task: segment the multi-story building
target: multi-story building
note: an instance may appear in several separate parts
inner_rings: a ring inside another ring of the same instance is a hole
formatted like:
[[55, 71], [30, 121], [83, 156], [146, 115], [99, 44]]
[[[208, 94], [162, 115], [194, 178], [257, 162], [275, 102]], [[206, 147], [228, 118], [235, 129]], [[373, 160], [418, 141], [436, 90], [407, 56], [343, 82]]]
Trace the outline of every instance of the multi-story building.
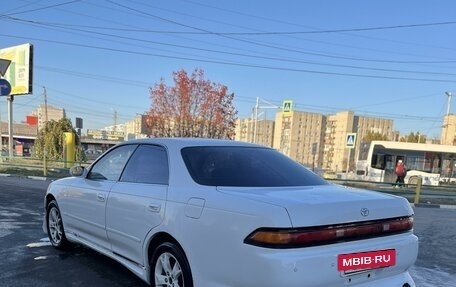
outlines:
[[346, 111], [348, 112], [341, 112], [328, 116], [325, 131], [324, 148], [323, 159], [323, 169], [330, 169], [336, 171], [340, 171], [346, 167], [342, 165], [346, 164], [349, 151], [346, 148], [346, 141], [345, 141], [347, 133], [352, 133], [353, 131], [354, 116], [353, 112]]
[[274, 136], [273, 147], [278, 150], [299, 162], [307, 166], [322, 167], [322, 148], [324, 141], [324, 128], [326, 125], [326, 117], [321, 114], [297, 111], [282, 112], [284, 111], [276, 113], [275, 129]]
[[444, 117], [444, 119], [442, 127], [441, 138], [440, 142], [444, 145], [456, 145], [456, 115], [452, 114], [449, 114]]
[[36, 111], [32, 112], [32, 116], [33, 115], [38, 117], [38, 129], [40, 129], [43, 127], [46, 120], [50, 121], [53, 120], [58, 121], [66, 117], [65, 109], [61, 108], [54, 107], [50, 105], [45, 106], [40, 104], [37, 109]]
[[[37, 125], [33, 126], [26, 124], [13, 123], [13, 134], [14, 146], [22, 145], [22, 155], [30, 155], [31, 151], [31, 148], [33, 145], [37, 136], [38, 131], [37, 130]], [[8, 123], [0, 121], [0, 149], [2, 153], [1, 155], [5, 155], [8, 151], [9, 136]]]
[[245, 119], [236, 119], [235, 136], [235, 140], [247, 142], [260, 144], [265, 146], [272, 147], [273, 146], [274, 128], [274, 121], [264, 119], [256, 121], [256, 125], [254, 119], [247, 118]]
[[[350, 154], [349, 170], [354, 170], [356, 161], [360, 152], [361, 145], [366, 136], [369, 132], [383, 134], [390, 140], [394, 137], [393, 126], [393, 120], [387, 119], [359, 116], [355, 116], [352, 111], [343, 111], [332, 115], [328, 116], [325, 134], [325, 138], [323, 158], [324, 168], [338, 171], [347, 170], [347, 160]], [[355, 146], [353, 149], [349, 150], [346, 146], [347, 134], [353, 133], [357, 134]]]
[[[393, 129], [393, 120], [355, 115], [352, 111], [344, 111], [328, 116], [320, 114], [300, 111], [289, 110], [276, 113], [275, 124], [271, 121], [265, 122], [257, 121], [257, 131], [256, 142], [271, 146], [262, 140], [262, 136], [267, 135], [267, 142], [272, 141], [272, 147], [301, 163], [307, 166], [314, 166], [318, 168], [328, 169], [341, 172], [347, 169], [347, 160], [350, 156], [349, 170], [354, 170], [356, 162], [362, 149], [362, 144], [368, 133], [378, 133], [383, 135], [389, 140], [393, 140], [395, 136]], [[255, 123], [250, 119], [238, 119], [236, 127], [236, 140], [254, 142], [253, 132]], [[346, 146], [347, 137], [348, 133], [357, 133], [356, 142], [353, 149], [349, 150]], [[273, 136], [269, 135], [271, 130], [274, 130]]]
[[129, 140], [132, 139], [145, 138], [150, 132], [146, 122], [146, 116], [144, 115], [137, 115], [134, 119], [129, 121], [125, 123], [125, 138]]

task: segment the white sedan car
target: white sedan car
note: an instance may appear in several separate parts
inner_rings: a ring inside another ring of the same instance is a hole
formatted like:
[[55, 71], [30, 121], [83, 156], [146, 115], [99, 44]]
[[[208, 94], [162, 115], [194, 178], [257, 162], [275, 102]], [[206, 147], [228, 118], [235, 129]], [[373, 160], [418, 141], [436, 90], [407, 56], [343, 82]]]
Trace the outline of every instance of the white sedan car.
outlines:
[[418, 241], [413, 232], [413, 210], [404, 198], [364, 190], [350, 189], [328, 183], [293, 160], [272, 149], [240, 142], [202, 139], [146, 139], [124, 142], [107, 151], [88, 168], [71, 168], [72, 177], [55, 181], [50, 184], [44, 202], [46, 214], [43, 226], [53, 246], [62, 249], [74, 243], [82, 244], [116, 260], [152, 286], [175, 287], [239, 287], [370, 286], [409, 287], [415, 285], [408, 271], [417, 258]]

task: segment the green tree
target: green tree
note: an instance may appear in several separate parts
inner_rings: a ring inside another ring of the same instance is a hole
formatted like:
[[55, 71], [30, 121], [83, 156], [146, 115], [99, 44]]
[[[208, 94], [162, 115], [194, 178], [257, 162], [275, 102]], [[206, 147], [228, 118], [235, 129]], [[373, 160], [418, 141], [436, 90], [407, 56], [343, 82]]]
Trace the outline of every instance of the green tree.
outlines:
[[[66, 132], [73, 132], [75, 135], [76, 133], [69, 118], [64, 118], [58, 121], [52, 120], [45, 123], [44, 127], [40, 129], [34, 147], [34, 156], [38, 158], [42, 159], [46, 150], [47, 159], [54, 160], [63, 160], [64, 134]], [[78, 152], [76, 160], [83, 160], [83, 153]], [[76, 136], [76, 145], [79, 146], [79, 140]]]
[[387, 135], [376, 132], [369, 131], [363, 139], [363, 142], [369, 142], [377, 140], [381, 140], [386, 141], [388, 140], [388, 136]]
[[405, 136], [403, 136], [400, 138], [400, 142], [420, 143], [425, 143], [426, 141], [426, 137], [425, 135], [421, 135], [419, 132], [413, 133], [412, 131], [409, 135]]

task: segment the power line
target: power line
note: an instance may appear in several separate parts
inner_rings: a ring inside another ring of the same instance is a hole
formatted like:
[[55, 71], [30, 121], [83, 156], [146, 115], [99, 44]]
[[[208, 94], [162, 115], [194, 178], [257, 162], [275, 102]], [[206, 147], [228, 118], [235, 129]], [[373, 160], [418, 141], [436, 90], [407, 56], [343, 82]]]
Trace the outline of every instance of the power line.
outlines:
[[[182, 2], [189, 3], [200, 6], [216, 10], [230, 13], [250, 18], [259, 19], [265, 21], [299, 27], [302, 27], [319, 31], [322, 29], [306, 25], [299, 24], [277, 19], [265, 17], [263, 16], [250, 14], [243, 12], [214, 6], [204, 3], [200, 3], [196, 1], [186, 0], [179, 0]], [[431, 48], [435, 48], [450, 51], [454, 51], [454, 48], [450, 47], [444, 47], [433, 45], [420, 43], [405, 41], [394, 40], [364, 35], [358, 34], [357, 33], [353, 34], [345, 32], [342, 32], [341, 34], [353, 37], [385, 42], [399, 43], [404, 45], [413, 46], [414, 50], [418, 46], [426, 47]], [[377, 49], [370, 49], [363, 47], [358, 47], [344, 44], [334, 43], [329, 42], [298, 38], [289, 36], [294, 39], [299, 39], [311, 42], [334, 46], [339, 46], [358, 49], [367, 50], [371, 50], [385, 52]], [[428, 63], [439, 63], [439, 61], [431, 61]], [[408, 53], [406, 55], [413, 56], [420, 56]], [[428, 62], [418, 61], [415, 63], [426, 63]], [[403, 54], [405, 53], [391, 52], [397, 54]], [[389, 50], [387, 53], [391, 53]], [[443, 63], [447, 63], [444, 60]], [[413, 63], [412, 61], [407, 63]]]
[[[48, 87], [47, 89], [51, 91], [53, 91], [59, 94], [70, 96], [71, 98], [75, 98], [79, 99], [86, 100], [92, 103], [96, 103], [106, 105], [112, 105], [112, 102], [102, 101], [94, 99], [96, 97], [87, 98], [89, 97], [84, 97], [66, 92], [56, 89]], [[133, 106], [122, 104], [121, 106], [124, 108], [138, 109], [142, 109], [142, 107], [137, 106]], [[87, 106], [83, 107], [86, 108], [87, 108]]]
[[6, 11], [3, 11], [3, 13], [6, 13], [21, 9], [38, 3], [44, 0], [37, 0], [31, 3], [27, 3], [23, 5], [19, 6], [15, 8], [10, 9]]
[[[5, 18], [14, 21], [38, 25], [45, 27], [57, 27], [63, 29], [88, 33], [131, 40], [151, 43], [159, 45], [163, 45], [195, 50], [234, 55], [239, 56], [253, 57], [260, 58], [284, 61], [303, 63], [319, 65], [320, 64], [306, 61], [294, 60], [287, 60], [282, 58], [272, 57], [263, 57], [256, 55], [249, 55], [238, 53], [234, 53], [209, 49], [198, 48], [189, 46], [166, 43], [141, 39], [92, 31], [80, 29], [81, 28], [95, 29], [112, 31], [133, 32], [147, 32], [165, 34], [169, 33], [176, 34], [181, 34], [187, 32], [172, 32], [144, 29], [140, 29], [107, 27], [84, 25], [67, 24], [63, 23], [46, 22], [31, 20], [27, 20], [15, 17], [11, 17], [6, 15], [0, 15], [1, 18]], [[456, 63], [456, 60], [417, 61], [380, 60], [378, 59], [366, 59], [351, 57], [342, 57], [343, 59], [347, 59], [357, 61], [382, 62], [383, 63], [431, 64]], [[399, 70], [377, 69], [382, 71], [403, 72]], [[223, 35], [227, 33], [209, 32], [207, 34]], [[341, 56], [337, 56], [326, 54], [323, 55], [327, 57], [341, 58]], [[411, 73], [430, 73], [428, 72], [423, 72], [411, 71]], [[339, 65], [342, 67], [354, 68], [353, 66], [349, 66]], [[354, 47], [354, 48], [366, 50], [368, 48], [360, 48]], [[410, 54], [400, 53], [401, 54], [410, 56]], [[298, 50], [293, 51], [299, 51], [303, 53], [308, 53]], [[368, 68], [366, 69], [377, 70], [373, 68]], [[353, 48], [351, 45], [347, 47]], [[322, 54], [318, 54], [318, 56], [322, 56]], [[332, 65], [330, 64], [322, 64], [325, 65]], [[378, 51], [375, 48], [374, 51]], [[399, 54], [396, 51], [395, 54]]]
[[[449, 21], [445, 22], [439, 22], [415, 24], [396, 25], [388, 26], [368, 27], [327, 30], [305, 31], [272, 31], [260, 32], [261, 31], [254, 32], [237, 32], [215, 31], [199, 31], [195, 32], [185, 31], [161, 30], [157, 30], [133, 28], [124, 28], [108, 27], [88, 25], [69, 24], [54, 22], [40, 22], [41, 24], [61, 26], [64, 27], [78, 27], [102, 30], [136, 32], [150, 33], [167, 34], [201, 35], [222, 35], [245, 36], [277, 35], [289, 35], [312, 34], [338, 33], [347, 32], [351, 32], [383, 30], [406, 28], [435, 26], [448, 25], [452, 25], [456, 24], [456, 21]], [[126, 6], [110, 1], [109, 2], [126, 8]], [[185, 26], [189, 28], [194, 26], [185, 25]], [[7, 14], [3, 16], [9, 16], [14, 14]], [[162, 21], [166, 18], [159, 17]], [[176, 25], [178, 22], [173, 21]], [[173, 20], [165, 20], [169, 22]], [[135, 9], [132, 11], [139, 11]], [[183, 25], [185, 24], [178, 24]]]
[[[448, 73], [428, 72], [417, 71], [399, 70], [389, 69], [373, 68], [361, 67], [350, 65], [341, 65], [321, 63], [310, 62], [308, 61], [290, 60], [272, 57], [265, 57], [249, 55], [238, 53], [232, 53], [226, 52], [207, 49], [203, 49], [185, 46], [181, 45], [177, 45], [152, 41], [145, 41], [147, 42], [151, 42], [155, 44], [168, 45], [185, 48], [191, 48], [199, 50], [208, 51], [217, 53], [221, 53], [233, 55], [258, 58], [272, 60], [285, 61], [297, 63], [302, 63], [316, 65], [320, 65], [338, 67], [347, 68], [362, 69], [378, 71], [389, 72], [400, 72], [411, 73], [426, 74], [443, 75], [454, 76], [455, 74]], [[128, 37], [123, 37], [116, 35], [101, 33], [96, 33], [101, 35], [122, 38], [132, 40], [141, 41], [145, 40]], [[84, 32], [94, 33], [95, 32], [81, 30]], [[112, 2], [111, 0], [107, 2]]]
[[[396, 102], [400, 102], [418, 99], [423, 98], [428, 98], [432, 96], [438, 95], [440, 93], [432, 93], [434, 94], [429, 94], [418, 96], [402, 98], [390, 101], [379, 102], [368, 105], [364, 105], [355, 107], [353, 109], [359, 112], [364, 112], [368, 114], [375, 113], [371, 111], [365, 111], [359, 110], [359, 108], [371, 106], [377, 106], [387, 104], [391, 104]], [[304, 104], [296, 103], [294, 104], [315, 110], [326, 111], [324, 112], [342, 110], [345, 108], [335, 107], [323, 106]], [[71, 98], [76, 98], [107, 105], [112, 104], [112, 102], [108, 102], [96, 100], [93, 100], [93, 98], [90, 98], [79, 96], [62, 91], [50, 88], [47, 88], [60, 94], [64, 94], [73, 97]], [[414, 117], [414, 119], [435, 119], [439, 117], [408, 116], [386, 113], [376, 113], [379, 114], [388, 115], [396, 117], [403, 117], [407, 118]], [[252, 97], [240, 96], [236, 95], [234, 99], [238, 102], [255, 103], [255, 99]], [[122, 107], [130, 107], [136, 109], [141, 107], [126, 106], [122, 104]], [[96, 77], [105, 77], [100, 75], [88, 74]], [[276, 105], [280, 106], [280, 103], [276, 101]], [[61, 70], [63, 71], [72, 72], [67, 70]], [[86, 109], [86, 106], [82, 107]], [[116, 77], [112, 79], [117, 79]], [[69, 73], [70, 75], [73, 73]]]
[[[226, 37], [227, 38], [232, 39], [270, 48], [288, 51], [316, 56], [347, 60], [371, 62], [390, 63], [426, 64], [431, 63], [454, 63], [456, 60], [430, 61], [406, 61], [388, 60], [366, 59], [348, 56], [341, 56], [326, 54], [310, 52], [282, 47], [277, 46], [262, 42], [257, 42], [241, 39], [240, 38]], [[157, 17], [161, 20], [170, 22], [174, 24], [183, 25], [199, 31], [208, 31], [206, 30], [184, 24], [148, 13], [110, 1], [109, 2], [125, 8], [129, 11], [135, 11], [141, 15], [157, 18]], [[52, 24], [37, 21], [27, 20], [7, 16], [3, 16], [15, 21], [20, 21], [28, 23], [35, 23], [33, 24], [52, 26]], [[99, 33], [93, 31], [79, 30], [88, 33], [95, 33], [108, 36], [129, 39], [139, 41], [146, 41], [142, 39], [138, 39], [116, 35]], [[161, 45], [168, 45], [177, 46], [172, 44], [149, 41], [150, 42]], [[200, 49], [194, 47], [182, 46], [182, 48], [193, 49]], [[65, 29], [69, 29], [69, 27], [63, 27], [64, 24], [56, 26]], [[217, 36], [219, 33], [209, 31], [206, 33], [210, 33]], [[228, 52], [209, 50], [210, 51], [218, 53], [226, 53]], [[100, 6], [101, 7], [108, 9], [112, 9], [104, 6]], [[71, 25], [71, 27], [76, 27], [77, 25]], [[106, 27], [106, 29], [111, 29], [111, 27]], [[83, 25], [79, 25], [79, 26], [86, 27]], [[97, 5], [90, 3], [91, 4], [97, 6]]]
[[307, 52], [299, 50], [292, 48], [282, 47], [272, 44], [233, 37], [229, 35], [225, 35], [215, 32], [189, 25], [159, 16], [143, 11], [124, 5], [115, 2], [111, 0], [104, 0], [107, 2], [119, 7], [121, 7], [129, 11], [133, 11], [141, 15], [145, 15], [156, 19], [179, 26], [192, 29], [201, 32], [210, 33], [224, 38], [233, 40], [254, 45], [268, 48], [278, 50], [285, 51], [302, 54], [324, 57], [338, 59], [359, 61], [372, 62], [397, 63], [399, 62], [387, 60], [381, 60], [365, 59], [348, 56], [339, 56], [326, 54], [318, 52]]
[[18, 12], [12, 13], [6, 14], [10, 16], [12, 15], [15, 15], [27, 13], [43, 10], [53, 8], [70, 4], [77, 2], [79, 2], [82, 0], [71, 0], [73, 1], [69, 1], [52, 5], [47, 6], [43, 7], [26, 10]]
[[45, 71], [66, 75], [94, 80], [103, 81], [111, 83], [116, 83], [129, 86], [134, 86], [146, 88], [151, 88], [152, 84], [148, 82], [133, 80], [132, 79], [120, 78], [109, 76], [86, 73], [75, 71], [64, 69], [53, 67], [48, 67], [39, 65], [35, 65], [34, 68]]
[[38, 38], [24, 37], [5, 34], [0, 34], [0, 36], [12, 38], [27, 39], [36, 41], [40, 41], [57, 44], [76, 47], [80, 47], [101, 50], [115, 52], [138, 55], [149, 56], [171, 59], [202, 62], [207, 63], [218, 64], [241, 67], [265, 69], [270, 70], [294, 72], [326, 75], [341, 76], [364, 78], [398, 80], [432, 82], [454, 83], [454, 80], [421, 78], [384, 76], [360, 74], [346, 73], [323, 71], [303, 69], [269, 66], [265, 65], [249, 64], [230, 62], [219, 60], [210, 60], [177, 56], [165, 55], [161, 54], [112, 48], [78, 43], [53, 40]]
[[[208, 4], [190, 0], [180, 0], [181, 2], [190, 3], [196, 5], [230, 13], [250, 18], [254, 18], [270, 22], [288, 25], [291, 26], [305, 27], [310, 29], [321, 30], [321, 29], [314, 27], [306, 25], [298, 24], [282, 20], [256, 15], [230, 9], [224, 8], [219, 7]], [[420, 46], [429, 47], [453, 51], [455, 48], [443, 47], [437, 46], [420, 43], [416, 43], [394, 40], [381, 38], [363, 35], [357, 34], [352, 34], [344, 32], [343, 34], [350, 36], [361, 38], [371, 39], [373, 40], [391, 42], [404, 44], [414, 46], [412, 47]]]
[[229, 52], [225, 51], [221, 51], [210, 49], [198, 48], [189, 46], [158, 42], [129, 37], [120, 36], [111, 34], [101, 33], [76, 29], [75, 30], [84, 32], [93, 33], [101, 35], [125, 39], [156, 44], [181, 48], [196, 50], [200, 51], [217, 53], [221, 54], [239, 56], [259, 59], [272, 60], [284, 62], [297, 63], [314, 65], [335, 67], [342, 68], [348, 68], [355, 69], [376, 71], [387, 72], [406, 73], [434, 75], [456, 76], [456, 73], [433, 72], [395, 69], [377, 68], [349, 65], [334, 64], [299, 60], [285, 59], [287, 58], [270, 57]]
[[[422, 55], [413, 54], [409, 52], [403, 53], [397, 51], [393, 51], [362, 47], [350, 45], [305, 38], [287, 35], [284, 35], [288, 38], [303, 41], [314, 43], [360, 50], [365, 50], [385, 53], [419, 57], [427, 57]], [[193, 14], [184, 13], [159, 7], [138, 1], [132, 1], [151, 8], [155, 10], [160, 10], [173, 13], [178, 15], [197, 19], [225, 25], [257, 32], [268, 32], [248, 27], [234, 24], [212, 19], [197, 16]], [[453, 49], [415, 43], [397, 41], [395, 40], [390, 40], [373, 37], [364, 36], [357, 34], [342, 33], [341, 34], [379, 41], [379, 40], [411, 45], [415, 48], [418, 46], [423, 46], [444, 49], [453, 51]], [[258, 18], [264, 20], [264, 19], [280, 23], [283, 22], [294, 26], [303, 27], [315, 30], [319, 30], [317, 28], [309, 26], [297, 24], [294, 24], [282, 21], [254, 15], [243, 13], [239, 13], [242, 15], [247, 15], [252, 18]], [[409, 63], [434, 63], [434, 61], [406, 61]], [[233, 10], [224, 9], [202, 4], [204, 6], [223, 11], [231, 11]], [[436, 61], [437, 63], [447, 63], [447, 61]], [[198, 4], [192, 1], [185, 1], [194, 4]], [[236, 13], [234, 10], [232, 13]]]

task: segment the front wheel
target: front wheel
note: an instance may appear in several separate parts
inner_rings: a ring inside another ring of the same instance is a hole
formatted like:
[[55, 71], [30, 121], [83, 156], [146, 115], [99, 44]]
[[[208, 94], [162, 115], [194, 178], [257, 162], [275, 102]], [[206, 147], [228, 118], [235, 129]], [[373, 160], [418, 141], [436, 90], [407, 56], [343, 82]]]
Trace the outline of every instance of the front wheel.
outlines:
[[61, 214], [58, 206], [56, 201], [53, 200], [48, 204], [46, 213], [47, 229], [48, 236], [51, 243], [55, 248], [60, 249], [66, 249], [71, 245], [66, 238], [64, 231], [64, 228]]
[[181, 249], [173, 243], [165, 242], [157, 247], [153, 254], [150, 262], [151, 274], [151, 286], [156, 287], [193, 287], [193, 281], [190, 267], [185, 255]]

